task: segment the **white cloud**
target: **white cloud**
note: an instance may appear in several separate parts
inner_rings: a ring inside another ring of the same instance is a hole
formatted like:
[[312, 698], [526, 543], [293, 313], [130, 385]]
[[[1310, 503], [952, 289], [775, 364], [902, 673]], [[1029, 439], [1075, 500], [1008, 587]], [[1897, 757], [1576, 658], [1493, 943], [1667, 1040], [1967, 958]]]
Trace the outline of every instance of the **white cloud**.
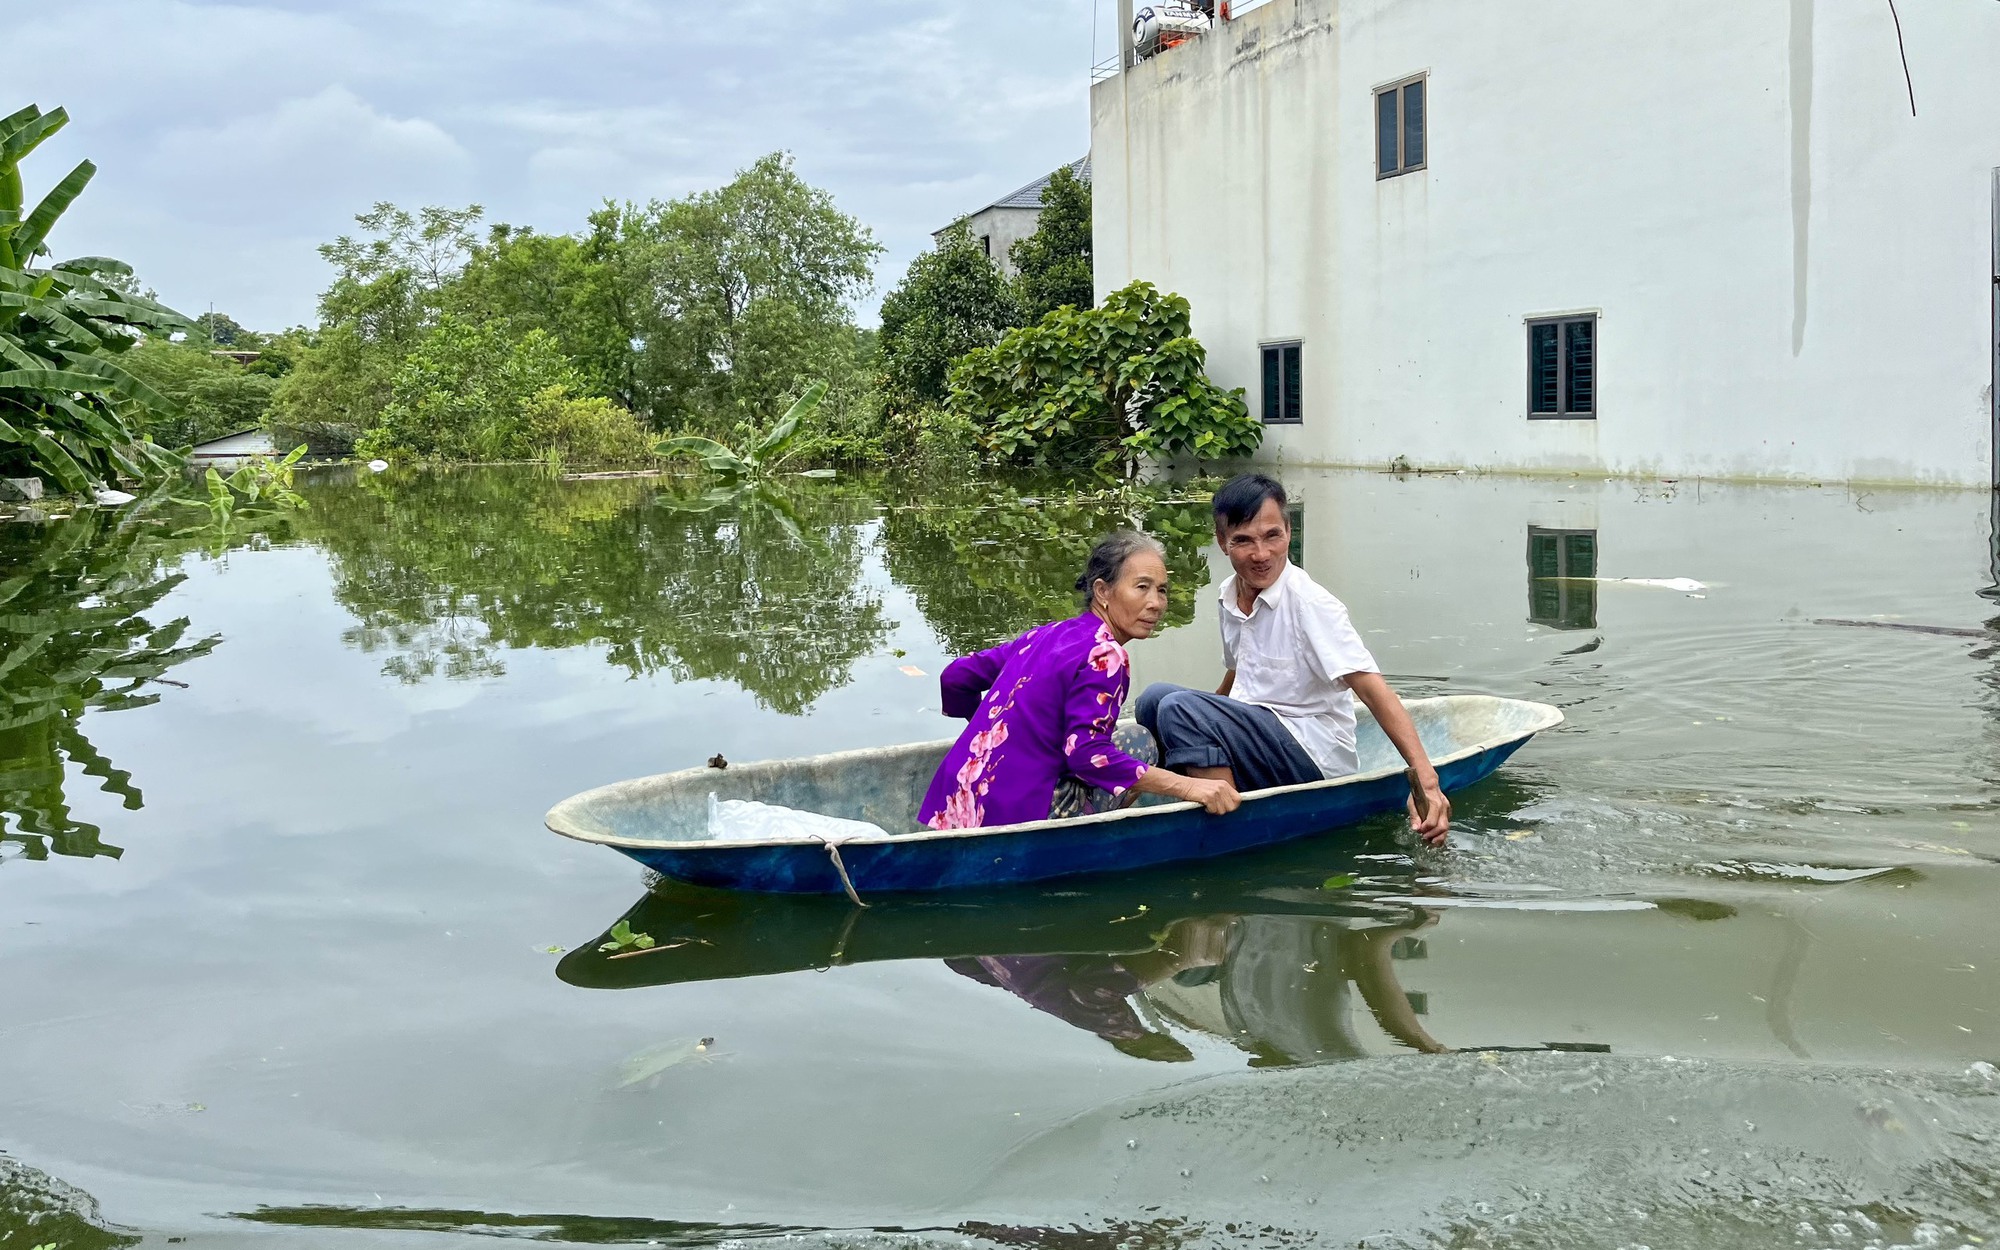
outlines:
[[424, 118], [391, 118], [344, 87], [333, 85], [307, 97], [283, 100], [271, 109], [216, 125], [172, 128], [162, 136], [148, 163], [153, 184], [171, 190], [183, 211], [202, 223], [244, 217], [284, 224], [324, 217], [322, 205], [351, 196], [363, 187], [372, 199], [455, 199], [466, 191], [473, 162], [469, 153], [439, 125]]
[[[781, 148], [889, 247], [880, 278], [885, 290], [939, 224], [1082, 153], [1088, 144], [1086, 94], [1094, 18], [1105, 25], [1108, 0], [1025, 0], [1004, 9], [930, 0], [785, 0], [700, 8], [641, 0], [442, 0], [418, 6], [384, 0], [295, 0], [224, 4], [177, 0], [66, 0], [44, 23], [46, 45], [92, 47], [91, 91], [68, 100], [76, 122], [27, 172], [41, 186], [86, 154], [104, 171], [65, 224], [59, 248], [125, 257], [168, 299], [199, 308], [211, 299], [246, 323], [270, 328], [308, 319], [328, 274], [312, 250], [375, 201], [485, 203], [493, 220], [573, 231], [601, 200], [674, 196], [716, 184], [765, 153]], [[17, 91], [51, 107], [74, 85], [45, 59], [26, 59]]]

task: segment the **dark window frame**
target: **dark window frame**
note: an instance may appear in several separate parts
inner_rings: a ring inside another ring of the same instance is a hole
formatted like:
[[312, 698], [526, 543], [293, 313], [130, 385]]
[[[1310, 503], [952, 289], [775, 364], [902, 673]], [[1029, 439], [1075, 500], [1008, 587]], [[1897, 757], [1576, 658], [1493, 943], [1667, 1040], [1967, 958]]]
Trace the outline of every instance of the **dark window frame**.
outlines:
[[[1595, 529], [1541, 527], [1530, 524], [1527, 528], [1527, 559], [1529, 574], [1529, 623], [1564, 631], [1597, 629], [1597, 572], [1599, 565], [1599, 532]], [[1553, 572], [1541, 573], [1536, 560], [1538, 542], [1547, 543], [1554, 556]]]
[[[1593, 311], [1530, 317], [1525, 320], [1527, 350], [1526, 413], [1529, 420], [1596, 420], [1600, 415], [1599, 391], [1600, 313]], [[1555, 356], [1554, 407], [1538, 407], [1540, 372], [1538, 330], [1553, 329], [1552, 348]], [[1589, 326], [1582, 372], [1587, 407], [1575, 407], [1577, 396], [1576, 346], [1573, 326]]]
[[[1373, 92], [1374, 160], [1378, 182], [1428, 169], [1428, 70], [1376, 87]], [[1392, 100], [1395, 111], [1396, 166], [1385, 170], [1382, 159], [1381, 117], [1385, 97]], [[1416, 130], [1417, 159], [1409, 162], [1410, 130], [1408, 105], [1411, 97], [1404, 92], [1413, 87], [1418, 104]]]
[[[1261, 342], [1259, 346], [1260, 420], [1264, 425], [1303, 425], [1303, 361], [1302, 340], [1293, 338]], [[1274, 395], [1272, 386], [1274, 356], [1276, 360], [1277, 389]], [[1288, 353], [1291, 367], [1289, 377], [1286, 368]]]

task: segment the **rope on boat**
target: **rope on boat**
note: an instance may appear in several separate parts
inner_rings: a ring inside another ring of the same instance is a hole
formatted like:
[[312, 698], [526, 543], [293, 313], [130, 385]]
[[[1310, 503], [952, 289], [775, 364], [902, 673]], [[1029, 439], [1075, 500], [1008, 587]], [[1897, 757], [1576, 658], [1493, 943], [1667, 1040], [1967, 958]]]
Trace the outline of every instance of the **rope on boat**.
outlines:
[[856, 907], [866, 908], [870, 905], [861, 899], [854, 886], [840, 854], [838, 842], [819, 833], [812, 833], [811, 836], [822, 842], [829, 855], [846, 895]]

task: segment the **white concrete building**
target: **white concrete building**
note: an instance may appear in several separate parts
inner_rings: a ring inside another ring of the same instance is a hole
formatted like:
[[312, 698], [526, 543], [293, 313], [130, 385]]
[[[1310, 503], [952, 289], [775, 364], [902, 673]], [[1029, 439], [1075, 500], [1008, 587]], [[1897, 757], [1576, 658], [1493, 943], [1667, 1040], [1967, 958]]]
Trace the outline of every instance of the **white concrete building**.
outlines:
[[[1036, 232], [1044, 205], [1044, 195], [1054, 175], [1052, 171], [962, 219], [973, 239], [1004, 274], [1012, 278], [1016, 272], [1011, 256], [1012, 246]], [[1086, 156], [1070, 164], [1069, 170], [1081, 180], [1089, 182], [1092, 176], [1090, 157]], [[932, 233], [935, 241], [958, 222]]]
[[1245, 388], [1253, 410], [1272, 420], [1263, 456], [1284, 462], [1724, 477], [1993, 485], [2000, 300], [2000, 4], [1989, 0], [1656, 1], [1270, 0], [1199, 38], [1096, 83], [1091, 94], [1097, 284], [1100, 295], [1139, 277], [1187, 296], [1216, 381]]

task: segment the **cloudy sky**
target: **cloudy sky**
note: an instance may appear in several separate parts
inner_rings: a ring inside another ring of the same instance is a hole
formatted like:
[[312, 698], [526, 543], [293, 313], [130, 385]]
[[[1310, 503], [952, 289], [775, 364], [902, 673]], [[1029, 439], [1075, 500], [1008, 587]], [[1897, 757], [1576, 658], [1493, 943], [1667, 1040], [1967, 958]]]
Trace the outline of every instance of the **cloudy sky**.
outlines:
[[669, 198], [725, 182], [734, 170], [777, 148], [793, 152], [800, 172], [873, 229], [889, 250], [878, 272], [878, 298], [938, 227], [1087, 150], [1086, 88], [1094, 44], [1109, 40], [1111, 0], [877, 0], [739, 0], [703, 5], [674, 0], [284, 0], [229, 4], [192, 0], [65, 0], [38, 13], [33, 48], [10, 60], [3, 108], [67, 106], [73, 122], [23, 166], [31, 201], [86, 156], [101, 172], [50, 241], [57, 255], [104, 254], [126, 259], [167, 302], [191, 314], [214, 307], [257, 329], [307, 323], [330, 272], [314, 251], [375, 201], [485, 205], [489, 219], [571, 232], [603, 198]]

